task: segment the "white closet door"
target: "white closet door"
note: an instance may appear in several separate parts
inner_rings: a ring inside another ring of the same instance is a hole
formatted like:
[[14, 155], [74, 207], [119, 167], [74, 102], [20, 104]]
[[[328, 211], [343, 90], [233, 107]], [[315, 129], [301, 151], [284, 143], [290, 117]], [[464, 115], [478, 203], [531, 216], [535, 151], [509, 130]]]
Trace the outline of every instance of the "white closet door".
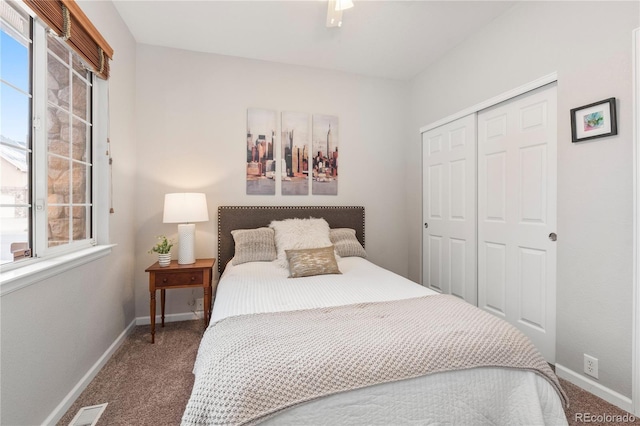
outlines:
[[556, 230], [556, 174], [557, 138], [556, 85], [552, 84], [525, 94], [478, 113], [478, 298], [480, 307], [508, 321], [529, 336], [548, 362], [555, 362], [556, 278], [556, 244], [553, 240]]
[[477, 263], [476, 240], [476, 123], [475, 113], [450, 123], [423, 133], [423, 217], [424, 221], [423, 236], [423, 285], [439, 292], [455, 295], [477, 306], [476, 261]]

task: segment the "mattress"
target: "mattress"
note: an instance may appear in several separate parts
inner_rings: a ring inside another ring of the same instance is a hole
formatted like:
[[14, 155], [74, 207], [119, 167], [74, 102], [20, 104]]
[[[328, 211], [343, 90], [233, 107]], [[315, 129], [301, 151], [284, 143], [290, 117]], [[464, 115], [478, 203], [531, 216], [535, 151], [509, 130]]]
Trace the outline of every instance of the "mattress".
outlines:
[[439, 294], [432, 290], [428, 289], [359, 257], [345, 257], [338, 260], [341, 275], [322, 275], [292, 279], [288, 279], [288, 270], [280, 267], [272, 262], [252, 262], [236, 265], [228, 264], [218, 286], [210, 324], [230, 316], [245, 314], [285, 311], [391, 300], [397, 300]]
[[[261, 424], [286, 425], [432, 424], [563, 425], [567, 424], [560, 398], [549, 382], [534, 372], [499, 368], [477, 368], [461, 371], [438, 373], [412, 379], [382, 384], [332, 395], [295, 406], [268, 419]], [[238, 265], [229, 264], [219, 282], [210, 327], [216, 322], [231, 316], [257, 313], [285, 311], [402, 299], [438, 294], [361, 258], [349, 257], [338, 260], [342, 275], [326, 275], [292, 279], [287, 279], [288, 271], [271, 262], [255, 262]], [[198, 376], [200, 367], [197, 359], [193, 372]]]

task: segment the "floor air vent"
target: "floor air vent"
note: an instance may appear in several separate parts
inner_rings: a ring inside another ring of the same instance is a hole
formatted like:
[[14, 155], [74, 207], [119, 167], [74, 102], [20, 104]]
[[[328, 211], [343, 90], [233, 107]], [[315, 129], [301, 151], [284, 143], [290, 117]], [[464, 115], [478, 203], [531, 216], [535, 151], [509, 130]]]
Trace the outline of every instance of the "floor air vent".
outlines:
[[82, 407], [70, 423], [69, 426], [95, 426], [98, 420], [101, 416], [105, 409], [108, 403], [97, 405], [92, 406]]

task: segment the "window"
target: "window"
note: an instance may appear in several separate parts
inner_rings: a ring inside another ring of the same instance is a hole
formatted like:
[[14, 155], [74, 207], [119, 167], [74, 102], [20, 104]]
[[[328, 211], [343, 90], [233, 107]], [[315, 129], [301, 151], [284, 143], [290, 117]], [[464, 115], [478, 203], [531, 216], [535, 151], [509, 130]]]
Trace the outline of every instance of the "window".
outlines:
[[0, 263], [5, 267], [33, 257], [44, 257], [91, 246], [95, 242], [93, 139], [93, 74], [74, 51], [19, 6], [3, 0], [1, 13], [0, 76], [0, 160], [1, 164], [0, 201]]
[[47, 83], [46, 146], [41, 147], [47, 151], [47, 208], [46, 212], [47, 246], [52, 247], [64, 245], [92, 238], [91, 219], [91, 178], [92, 174], [91, 153], [92, 116], [91, 111], [92, 75], [79, 60], [78, 56], [52, 35], [47, 36]]
[[31, 58], [32, 54], [31, 21], [27, 14], [13, 8], [6, 2], [2, 2], [1, 19], [0, 60], [2, 64], [0, 68], [0, 223], [0, 263], [12, 262], [14, 258], [30, 257], [29, 249], [32, 245], [32, 215], [30, 181], [31, 183], [31, 104], [32, 99], [31, 86]]

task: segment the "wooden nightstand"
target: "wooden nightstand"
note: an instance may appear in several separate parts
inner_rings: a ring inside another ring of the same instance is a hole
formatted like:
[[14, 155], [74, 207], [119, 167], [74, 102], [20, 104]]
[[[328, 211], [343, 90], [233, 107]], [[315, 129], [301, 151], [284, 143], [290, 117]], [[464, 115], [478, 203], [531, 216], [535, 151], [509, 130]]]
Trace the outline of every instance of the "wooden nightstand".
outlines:
[[169, 266], [165, 267], [160, 267], [158, 261], [144, 271], [149, 273], [150, 309], [151, 333], [151, 343], [154, 343], [155, 337], [155, 322], [156, 302], [155, 298], [156, 290], [161, 290], [161, 311], [162, 325], [164, 328], [165, 310], [165, 289], [182, 288], [203, 287], [204, 291], [204, 328], [208, 326], [212, 303], [212, 270], [215, 263], [216, 259], [197, 259], [194, 264], [182, 265], [173, 260]]

